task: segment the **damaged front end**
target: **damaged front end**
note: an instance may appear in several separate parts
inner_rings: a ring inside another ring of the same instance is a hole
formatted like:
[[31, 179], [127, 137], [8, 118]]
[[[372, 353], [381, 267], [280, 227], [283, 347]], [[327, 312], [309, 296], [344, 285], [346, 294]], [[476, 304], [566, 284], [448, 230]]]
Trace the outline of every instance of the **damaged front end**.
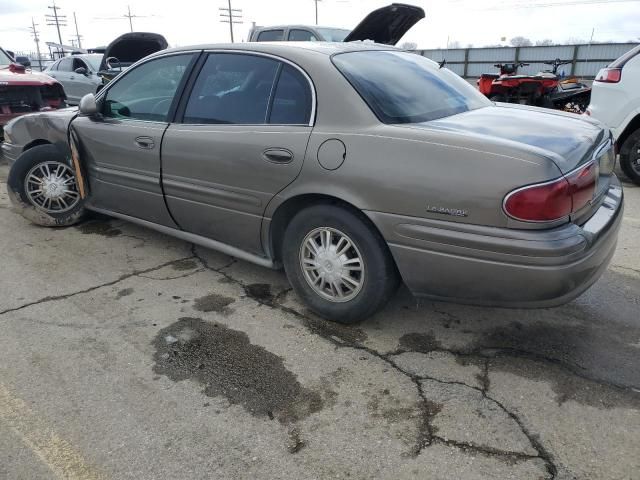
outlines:
[[65, 107], [65, 94], [62, 86], [57, 83], [53, 84], [35, 85], [17, 85], [7, 84], [3, 85], [0, 81], [0, 142], [3, 138], [3, 126], [14, 118], [29, 113], [47, 111]]

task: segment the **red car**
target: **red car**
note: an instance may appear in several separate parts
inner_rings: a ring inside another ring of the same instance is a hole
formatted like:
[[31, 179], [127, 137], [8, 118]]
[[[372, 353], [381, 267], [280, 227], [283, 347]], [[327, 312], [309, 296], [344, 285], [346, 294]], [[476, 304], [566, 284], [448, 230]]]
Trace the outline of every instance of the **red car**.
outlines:
[[2, 131], [5, 124], [10, 120], [16, 117], [27, 113], [50, 110], [64, 107], [66, 97], [62, 85], [47, 75], [37, 72], [31, 72], [27, 73], [25, 67], [14, 62], [13, 58], [0, 47], [0, 141], [2, 137]]

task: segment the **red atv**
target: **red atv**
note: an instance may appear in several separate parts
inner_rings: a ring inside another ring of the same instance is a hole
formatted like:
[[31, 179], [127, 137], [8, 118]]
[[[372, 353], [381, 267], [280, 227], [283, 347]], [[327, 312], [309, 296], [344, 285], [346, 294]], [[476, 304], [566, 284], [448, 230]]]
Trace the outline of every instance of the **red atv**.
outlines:
[[477, 83], [480, 91], [492, 101], [514, 103], [553, 108], [553, 104], [548, 95], [558, 87], [558, 77], [554, 75], [518, 75], [516, 70], [520, 67], [530, 65], [526, 63], [505, 63], [493, 65], [500, 69], [500, 74], [482, 74]]

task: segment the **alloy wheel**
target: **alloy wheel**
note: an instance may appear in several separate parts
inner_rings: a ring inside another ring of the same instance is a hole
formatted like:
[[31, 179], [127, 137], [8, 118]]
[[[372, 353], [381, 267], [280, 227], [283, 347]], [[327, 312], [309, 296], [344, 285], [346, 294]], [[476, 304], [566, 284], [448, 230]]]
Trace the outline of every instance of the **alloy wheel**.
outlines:
[[75, 177], [73, 170], [68, 165], [55, 161], [47, 161], [35, 165], [27, 174], [24, 182], [25, 189], [28, 199], [35, 207], [48, 213], [60, 213], [68, 211], [74, 208], [80, 200]]
[[327, 227], [313, 229], [302, 241], [299, 258], [301, 269], [308, 284], [318, 295], [327, 300], [334, 302], [346, 302], [356, 297], [364, 285], [365, 266], [362, 255], [353, 241], [344, 233], [336, 229]]

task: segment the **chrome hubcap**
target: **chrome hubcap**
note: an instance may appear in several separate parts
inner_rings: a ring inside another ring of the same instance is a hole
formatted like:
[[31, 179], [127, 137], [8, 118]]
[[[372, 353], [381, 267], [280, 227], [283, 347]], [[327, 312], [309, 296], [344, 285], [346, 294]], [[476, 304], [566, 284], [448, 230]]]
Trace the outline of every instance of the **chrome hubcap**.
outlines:
[[338, 230], [327, 227], [320, 227], [310, 232], [303, 241], [300, 252], [300, 264], [306, 280], [313, 290], [323, 298], [335, 302], [345, 302], [355, 298], [362, 288], [364, 280], [365, 266], [360, 253], [353, 241], [346, 235]]
[[29, 200], [36, 208], [52, 213], [58, 213], [67, 211], [75, 207], [80, 200], [80, 196], [78, 192], [74, 174], [71, 168], [67, 165], [53, 161], [41, 163], [33, 167], [28, 173], [25, 180], [25, 191]]

